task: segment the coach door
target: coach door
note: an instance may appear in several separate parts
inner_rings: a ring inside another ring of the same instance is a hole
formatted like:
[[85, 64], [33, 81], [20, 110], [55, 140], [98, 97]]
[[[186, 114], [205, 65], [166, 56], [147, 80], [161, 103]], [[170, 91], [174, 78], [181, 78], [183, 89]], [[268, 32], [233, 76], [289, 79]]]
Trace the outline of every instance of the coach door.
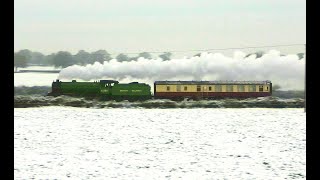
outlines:
[[208, 95], [208, 86], [203, 86], [203, 97], [206, 97], [207, 99]]
[[197, 85], [197, 96], [201, 98], [203, 95], [201, 89], [201, 85]]
[[181, 92], [181, 85], [177, 85], [177, 92]]

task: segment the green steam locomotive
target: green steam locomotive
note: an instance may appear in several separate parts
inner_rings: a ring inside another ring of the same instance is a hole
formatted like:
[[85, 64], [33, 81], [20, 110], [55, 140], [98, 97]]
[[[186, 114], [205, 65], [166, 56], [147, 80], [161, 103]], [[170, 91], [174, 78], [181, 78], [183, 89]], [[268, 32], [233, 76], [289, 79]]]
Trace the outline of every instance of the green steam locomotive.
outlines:
[[100, 100], [114, 100], [119, 101], [126, 100], [130, 101], [145, 100], [152, 98], [151, 92], [151, 88], [148, 84], [135, 82], [127, 83], [119, 83], [118, 81], [110, 80], [103, 80], [91, 82], [77, 82], [75, 79], [70, 82], [64, 82], [57, 80], [52, 83], [52, 91], [47, 96], [55, 96], [64, 95], [81, 97], [92, 98], [97, 98]]

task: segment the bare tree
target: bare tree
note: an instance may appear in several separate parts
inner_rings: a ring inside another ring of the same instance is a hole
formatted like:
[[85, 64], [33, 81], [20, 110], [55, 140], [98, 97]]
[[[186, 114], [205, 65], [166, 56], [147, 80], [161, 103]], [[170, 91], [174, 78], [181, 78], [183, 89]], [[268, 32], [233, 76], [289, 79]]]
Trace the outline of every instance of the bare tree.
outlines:
[[27, 60], [25, 56], [15, 53], [14, 56], [14, 62], [15, 72], [19, 71], [18, 70], [18, 67], [26, 67], [27, 65]]
[[143, 53], [140, 53], [139, 52], [138, 57], [142, 57], [146, 59], [152, 59], [152, 57], [150, 53], [146, 52], [141, 52]]
[[53, 58], [53, 63], [55, 67], [62, 67], [64, 68], [72, 65], [75, 64], [74, 58], [73, 57], [70, 52], [64, 51], [59, 51]]
[[168, 60], [172, 59], [171, 58], [172, 53], [168, 52], [166, 52], [160, 55], [158, 56], [165, 61]]
[[256, 58], [258, 58], [262, 57], [265, 53], [262, 51], [258, 51], [254, 53], [251, 53], [245, 56], [246, 57], [248, 57], [252, 55], [256, 55]]
[[92, 64], [93, 63], [96, 62], [100, 62], [102, 65], [104, 61], [108, 61], [112, 59], [110, 54], [105, 50], [97, 50], [99, 51], [92, 52], [91, 55], [91, 60], [93, 60]]
[[130, 59], [128, 56], [122, 53], [120, 53], [120, 54], [116, 56], [117, 61], [121, 62], [125, 61], [129, 61]]

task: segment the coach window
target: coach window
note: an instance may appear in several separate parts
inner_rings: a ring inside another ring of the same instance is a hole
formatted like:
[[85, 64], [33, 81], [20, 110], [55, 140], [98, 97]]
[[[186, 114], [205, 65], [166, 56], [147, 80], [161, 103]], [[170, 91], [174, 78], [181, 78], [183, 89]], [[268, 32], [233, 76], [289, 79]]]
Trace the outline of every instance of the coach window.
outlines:
[[210, 85], [209, 87], [209, 91], [212, 91], [212, 87]]
[[256, 92], [256, 85], [250, 85], [249, 88], [249, 92]]
[[238, 92], [244, 92], [244, 85], [238, 85]]
[[170, 91], [170, 86], [167, 86], [167, 91]]
[[227, 92], [233, 92], [233, 86], [231, 85], [227, 85]]
[[187, 86], [184, 86], [184, 91], [187, 91]]
[[222, 86], [220, 85], [215, 85], [215, 92], [222, 92]]
[[201, 91], [201, 86], [199, 85], [198, 84], [197, 89], [198, 92]]
[[259, 86], [259, 92], [262, 92], [263, 90], [263, 86]]

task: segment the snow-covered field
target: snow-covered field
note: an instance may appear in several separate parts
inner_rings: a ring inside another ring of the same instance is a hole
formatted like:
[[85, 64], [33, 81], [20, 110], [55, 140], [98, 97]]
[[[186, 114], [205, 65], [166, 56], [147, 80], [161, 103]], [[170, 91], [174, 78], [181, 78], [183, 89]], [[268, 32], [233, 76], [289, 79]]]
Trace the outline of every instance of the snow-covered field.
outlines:
[[[26, 73], [14, 73], [14, 86], [51, 86], [52, 81], [57, 79], [59, 75], [59, 73], [40, 73], [28, 72]], [[28, 66], [30, 67], [22, 68], [17, 69], [19, 70], [59, 70], [60, 68], [57, 69], [51, 66]]]
[[143, 109], [102, 109], [63, 107], [45, 107], [41, 108], [14, 108], [14, 173], [15, 179], [140, 179], [299, 179], [306, 179], [306, 116], [302, 109], [249, 109]]
[[33, 73], [29, 72], [31, 73], [14, 73], [14, 86], [51, 86], [52, 82], [57, 79], [57, 78], [59, 74], [57, 73]]

